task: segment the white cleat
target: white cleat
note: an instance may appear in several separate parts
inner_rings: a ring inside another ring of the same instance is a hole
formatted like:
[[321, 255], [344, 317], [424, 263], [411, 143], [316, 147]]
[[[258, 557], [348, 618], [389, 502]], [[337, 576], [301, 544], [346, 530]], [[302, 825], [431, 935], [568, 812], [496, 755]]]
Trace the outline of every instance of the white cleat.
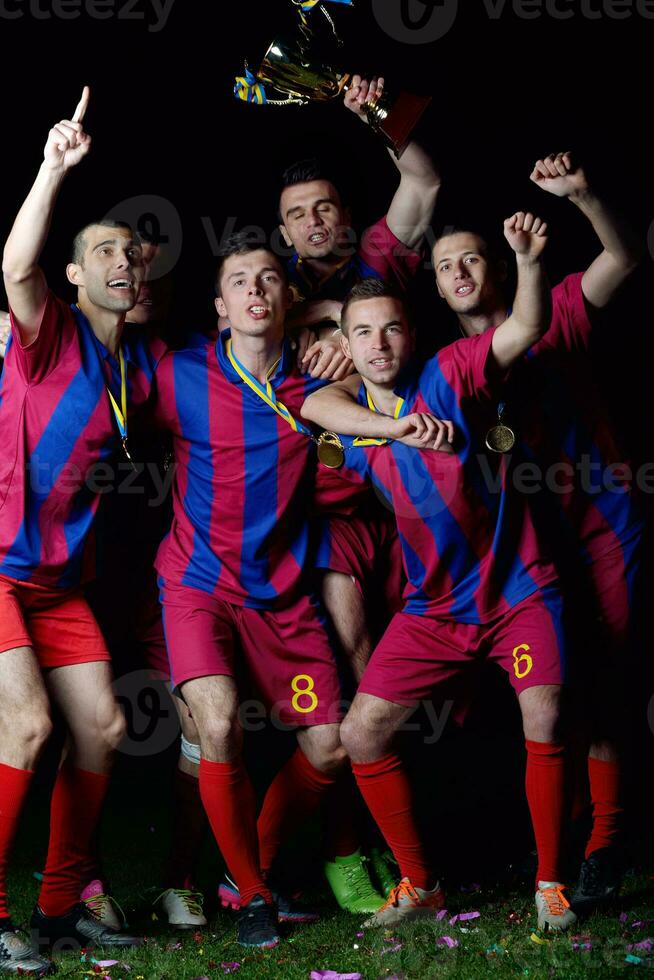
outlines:
[[565, 931], [577, 922], [577, 917], [572, 910], [565, 894], [566, 886], [557, 882], [540, 881], [538, 889], [535, 894], [535, 902], [538, 915], [538, 928], [544, 931], [550, 930]]
[[113, 897], [106, 893], [104, 884], [101, 880], [97, 879], [90, 882], [81, 893], [80, 898], [93, 918], [109, 928], [118, 931], [124, 930], [126, 924], [126, 920], [122, 910]]
[[171, 927], [182, 930], [188, 930], [200, 928], [207, 925], [207, 920], [202, 909], [203, 897], [202, 893], [186, 889], [179, 889], [169, 888], [160, 895], [156, 902], [166, 915], [168, 923]]
[[434, 889], [428, 891], [413, 886], [408, 878], [403, 878], [397, 886], [392, 889], [384, 905], [363, 923], [364, 928], [395, 926], [411, 920], [428, 916], [433, 916], [435, 912], [443, 908], [445, 904], [445, 896], [438, 883]]

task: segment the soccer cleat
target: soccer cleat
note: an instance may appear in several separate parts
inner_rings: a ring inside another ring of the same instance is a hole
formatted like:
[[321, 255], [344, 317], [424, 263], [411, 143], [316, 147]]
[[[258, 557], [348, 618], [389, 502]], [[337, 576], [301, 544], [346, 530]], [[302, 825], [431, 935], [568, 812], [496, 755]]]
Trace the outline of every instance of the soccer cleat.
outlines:
[[29, 976], [43, 976], [54, 971], [54, 964], [48, 959], [40, 955], [30, 943], [15, 929], [11, 923], [5, 921], [0, 928], [0, 973], [13, 974]]
[[600, 906], [609, 904], [617, 898], [619, 893], [622, 877], [618, 862], [614, 850], [609, 848], [603, 848], [594, 850], [582, 864], [577, 885], [571, 899], [571, 904], [575, 911], [586, 914]]
[[431, 915], [445, 906], [445, 896], [438, 882], [434, 889], [427, 891], [413, 886], [409, 879], [405, 877], [392, 890], [384, 905], [363, 923], [364, 928], [397, 926], [407, 921]]
[[[316, 912], [306, 908], [297, 903], [287, 896], [281, 895], [273, 890], [272, 895], [277, 907], [279, 922], [306, 923], [317, 922], [321, 916]], [[226, 873], [218, 889], [218, 896], [222, 907], [237, 911], [241, 909], [240, 895], [237, 885]]]
[[564, 893], [566, 886], [557, 882], [539, 882], [539, 886], [535, 894], [535, 902], [538, 914], [538, 928], [544, 931], [548, 930], [563, 931], [576, 923], [577, 917], [570, 907], [570, 903]]
[[57, 950], [87, 948], [93, 948], [97, 946], [124, 947], [141, 945], [142, 939], [110, 928], [104, 925], [91, 915], [84, 903], [78, 903], [66, 915], [47, 917], [37, 905], [33, 913], [30, 924], [34, 941], [43, 946], [55, 946]]
[[253, 948], [272, 948], [278, 945], [280, 941], [276, 926], [277, 920], [277, 911], [276, 907], [265, 902], [262, 896], [256, 894], [248, 904], [238, 910], [237, 941], [242, 946]]
[[327, 861], [324, 866], [325, 875], [340, 908], [352, 914], [372, 914], [384, 904], [385, 898], [375, 890], [364, 862], [366, 860], [361, 854], [359, 849], [347, 857], [335, 857], [334, 861]]
[[101, 880], [95, 879], [84, 888], [80, 895], [81, 901], [85, 904], [88, 911], [95, 919], [107, 927], [118, 931], [126, 926], [126, 920], [124, 914], [115, 899], [106, 892]]
[[155, 904], [159, 904], [160, 908], [164, 913], [170, 926], [177, 929], [186, 930], [201, 928], [207, 925], [207, 920], [202, 909], [203, 895], [199, 892], [193, 890], [168, 888], [156, 899]]
[[372, 866], [373, 873], [380, 891], [385, 898], [387, 898], [400, 879], [399, 867], [390, 851], [383, 851], [378, 848], [372, 848], [369, 859]]

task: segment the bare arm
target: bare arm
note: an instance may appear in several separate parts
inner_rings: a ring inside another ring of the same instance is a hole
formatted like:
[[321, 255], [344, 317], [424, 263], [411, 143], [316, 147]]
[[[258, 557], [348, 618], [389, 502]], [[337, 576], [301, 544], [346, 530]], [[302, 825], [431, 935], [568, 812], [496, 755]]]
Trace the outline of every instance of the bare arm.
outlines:
[[516, 294], [511, 315], [495, 331], [492, 342], [492, 352], [497, 367], [502, 371], [506, 370], [532, 347], [547, 330], [551, 317], [551, 294], [542, 259], [543, 252], [547, 241], [547, 225], [538, 218], [519, 211], [504, 222], [504, 233], [516, 255], [518, 279]]
[[361, 383], [360, 375], [353, 375], [348, 379], [328, 385], [308, 397], [302, 407], [302, 416], [324, 428], [346, 435], [368, 438], [400, 441], [415, 448], [451, 451], [454, 434], [452, 422], [440, 420], [426, 413], [415, 413], [396, 420], [358, 404], [356, 399]]
[[582, 280], [582, 291], [589, 304], [598, 309], [605, 307], [635, 268], [640, 260], [641, 249], [633, 233], [607, 206], [592, 190], [581, 166], [576, 163], [570, 152], [550, 156], [536, 162], [530, 179], [543, 189], [560, 197], [567, 197], [590, 222], [603, 247], [602, 251], [586, 270]]
[[[410, 249], [417, 249], [430, 224], [441, 184], [441, 179], [430, 156], [413, 140], [406, 148], [399, 160], [389, 150], [392, 159], [400, 174], [400, 183], [389, 208], [387, 219], [388, 225], [393, 234]], [[355, 75], [345, 97], [345, 105], [367, 123], [364, 107], [366, 102], [374, 102], [383, 92], [384, 78], [374, 79], [370, 82]]]
[[50, 130], [44, 153], [44, 159], [33, 185], [17, 216], [4, 248], [3, 263], [3, 276], [9, 304], [15, 315], [23, 346], [29, 345], [37, 336], [47, 292], [47, 283], [38, 262], [49, 231], [55, 204], [66, 173], [84, 157], [90, 148], [91, 139], [83, 131], [82, 120], [88, 104], [89, 90], [85, 88], [72, 120], [62, 120]]

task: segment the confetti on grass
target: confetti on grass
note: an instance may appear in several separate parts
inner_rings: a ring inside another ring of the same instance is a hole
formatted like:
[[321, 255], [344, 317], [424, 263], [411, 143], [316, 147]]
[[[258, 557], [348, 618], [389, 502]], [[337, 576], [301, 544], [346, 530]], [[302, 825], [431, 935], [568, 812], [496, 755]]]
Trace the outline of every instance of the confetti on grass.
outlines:
[[446, 946], [449, 948], [455, 948], [459, 946], [459, 941], [447, 935], [437, 938], [437, 945], [441, 945]]
[[312, 971], [310, 975], [310, 980], [362, 980], [362, 975], [359, 973], [353, 973], [343, 974], [330, 970], [321, 970], [317, 971]]
[[651, 939], [646, 939], [644, 941], [628, 945], [626, 948], [628, 952], [650, 952], [654, 951], [654, 941]]

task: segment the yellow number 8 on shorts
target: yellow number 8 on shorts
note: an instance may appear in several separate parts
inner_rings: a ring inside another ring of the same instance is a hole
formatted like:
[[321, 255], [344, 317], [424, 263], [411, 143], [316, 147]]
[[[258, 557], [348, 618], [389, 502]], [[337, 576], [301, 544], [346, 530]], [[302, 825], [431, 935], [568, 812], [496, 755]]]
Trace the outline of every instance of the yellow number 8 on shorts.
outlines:
[[[291, 703], [293, 708], [296, 712], [305, 714], [313, 712], [318, 706], [318, 698], [314, 690], [314, 679], [309, 675], [301, 674], [295, 676], [291, 682], [291, 686], [294, 693]], [[309, 706], [302, 706], [300, 703], [300, 697], [307, 697], [311, 700]], [[299, 687], [301, 681], [304, 686]]]
[[522, 679], [529, 674], [533, 666], [533, 662], [532, 658], [527, 652], [519, 653], [519, 651], [530, 651], [529, 644], [519, 644], [513, 651], [513, 663], [515, 675], [518, 679]]

